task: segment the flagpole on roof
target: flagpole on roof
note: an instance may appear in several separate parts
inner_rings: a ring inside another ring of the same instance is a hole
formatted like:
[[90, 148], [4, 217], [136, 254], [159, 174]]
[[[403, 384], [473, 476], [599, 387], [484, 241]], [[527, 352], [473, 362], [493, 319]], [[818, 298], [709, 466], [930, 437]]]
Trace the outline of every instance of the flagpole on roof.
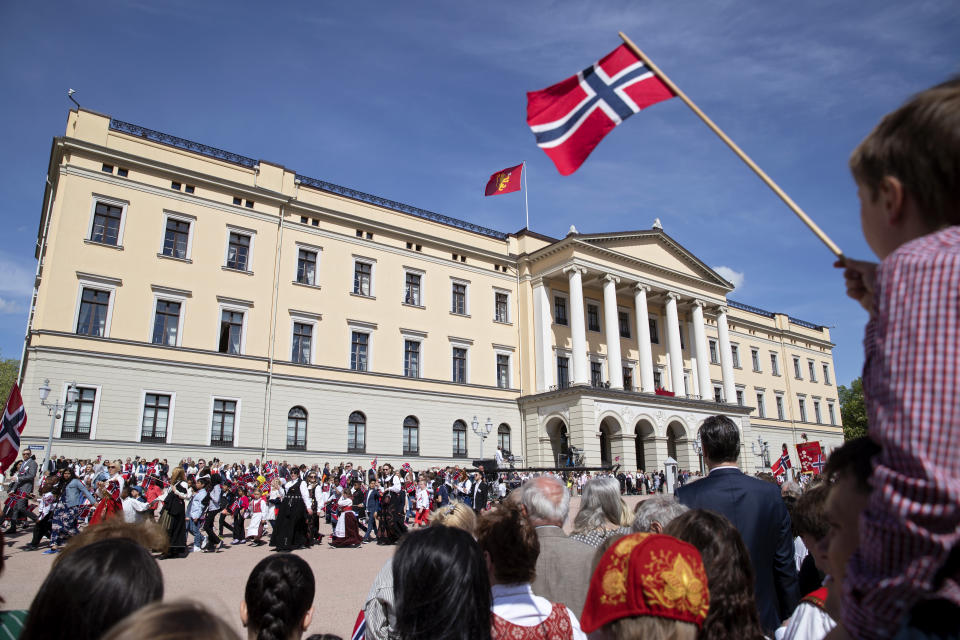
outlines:
[[650, 69], [655, 74], [737, 155], [800, 219], [837, 257], [843, 258], [842, 251], [796, 203], [735, 143], [691, 100], [674, 84], [671, 79], [651, 61], [622, 31], [619, 35], [627, 47], [643, 61]]
[[528, 189], [527, 168], [524, 160], [522, 163], [522, 170], [521, 174], [523, 182], [523, 187], [525, 202], [525, 211], [526, 223], [525, 228], [529, 231], [529, 218], [528, 197], [527, 193]]

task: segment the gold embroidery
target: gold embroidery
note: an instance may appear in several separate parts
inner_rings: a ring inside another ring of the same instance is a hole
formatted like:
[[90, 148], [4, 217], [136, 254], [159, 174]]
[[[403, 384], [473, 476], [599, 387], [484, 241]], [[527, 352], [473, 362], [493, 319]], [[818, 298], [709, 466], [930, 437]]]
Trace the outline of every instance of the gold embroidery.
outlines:
[[629, 555], [634, 548], [645, 538], [647, 534], [642, 535], [633, 535], [625, 538], [615, 544], [611, 554], [611, 565], [605, 572], [601, 581], [602, 593], [600, 599], [602, 604], [616, 605], [625, 602], [627, 591], [627, 575]]
[[708, 610], [709, 599], [704, 576], [701, 571], [695, 571], [681, 555], [664, 551], [653, 555], [646, 568], [646, 574], [642, 577], [643, 590], [647, 600], [664, 608], [685, 611], [695, 615], [705, 616]]

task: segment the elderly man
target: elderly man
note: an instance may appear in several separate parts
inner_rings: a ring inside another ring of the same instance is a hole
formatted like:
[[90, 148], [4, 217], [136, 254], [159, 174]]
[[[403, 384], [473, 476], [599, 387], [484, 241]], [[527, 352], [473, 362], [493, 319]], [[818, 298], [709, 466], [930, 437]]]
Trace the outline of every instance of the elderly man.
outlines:
[[564, 605], [580, 618], [592, 574], [592, 560], [595, 548], [569, 538], [562, 529], [569, 513], [570, 494], [560, 480], [551, 476], [541, 476], [530, 480], [521, 487], [520, 499], [526, 515], [535, 528], [540, 542], [540, 553], [536, 565], [536, 577], [532, 585], [534, 594]]
[[[36, 461], [33, 457], [31, 449], [27, 447], [22, 451], [23, 461], [18, 469], [11, 493], [21, 492], [25, 494], [32, 494], [38, 468]], [[10, 513], [10, 526], [5, 533], [11, 534], [15, 532], [18, 519], [22, 516], [26, 516], [36, 521], [37, 516], [27, 509], [27, 497], [16, 499]]]
[[670, 521], [689, 510], [688, 507], [678, 502], [674, 496], [658, 495], [639, 502], [634, 510], [635, 516], [632, 526], [632, 532], [644, 532], [660, 534]]

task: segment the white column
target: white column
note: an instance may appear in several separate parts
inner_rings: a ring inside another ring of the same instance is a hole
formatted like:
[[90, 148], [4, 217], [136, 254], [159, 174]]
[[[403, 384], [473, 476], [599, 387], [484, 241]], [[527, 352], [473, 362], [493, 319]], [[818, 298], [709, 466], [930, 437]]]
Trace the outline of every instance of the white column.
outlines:
[[552, 341], [550, 333], [550, 304], [547, 290], [542, 280], [534, 281], [533, 292], [534, 320], [534, 337], [536, 388], [537, 392], [548, 391], [553, 384]]
[[649, 328], [649, 315], [647, 303], [647, 293], [650, 289], [647, 285], [637, 284], [634, 290], [636, 333], [638, 342], [639, 360], [640, 388], [643, 393], [654, 393], [654, 388], [653, 364]]
[[710, 391], [712, 387], [709, 368], [709, 361], [703, 309], [705, 303], [700, 300], [694, 300], [693, 319], [694, 340], [697, 356], [697, 374], [701, 400], [711, 399], [712, 395]]
[[732, 357], [729, 338], [727, 319], [726, 315], [727, 311], [726, 307], [720, 306], [718, 310], [717, 325], [718, 323], [718, 347], [720, 351], [720, 356], [722, 375], [724, 402], [728, 403], [736, 403], [736, 398]]
[[608, 379], [611, 389], [623, 389], [622, 362], [620, 345], [619, 320], [616, 296], [616, 287], [620, 279], [609, 274], [604, 276], [603, 283], [603, 293], [605, 337], [607, 343]]
[[573, 266], [564, 269], [569, 279], [569, 297], [571, 305], [570, 322], [572, 345], [572, 384], [589, 385], [585, 331], [585, 313], [582, 286], [582, 274], [586, 271], [581, 267]]
[[677, 308], [677, 300], [680, 296], [675, 293], [667, 293], [666, 297], [667, 343], [674, 395], [680, 397], [685, 396], [684, 381], [684, 374], [679, 322]]

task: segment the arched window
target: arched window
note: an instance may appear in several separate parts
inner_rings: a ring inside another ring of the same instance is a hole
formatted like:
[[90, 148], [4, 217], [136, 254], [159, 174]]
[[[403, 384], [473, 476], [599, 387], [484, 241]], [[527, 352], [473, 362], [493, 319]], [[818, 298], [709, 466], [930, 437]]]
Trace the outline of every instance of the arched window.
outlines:
[[413, 416], [409, 416], [404, 419], [403, 426], [403, 455], [419, 455], [419, 422], [417, 418]]
[[286, 448], [289, 450], [306, 450], [307, 411], [302, 407], [297, 405], [289, 410], [288, 414], [287, 431], [287, 441]]
[[501, 423], [497, 430], [498, 445], [501, 449], [504, 455], [510, 453], [511, 446], [510, 435], [510, 427], [505, 423]]
[[467, 430], [466, 423], [461, 420], [454, 421], [452, 434], [453, 436], [453, 457], [467, 457]]
[[361, 453], [365, 452], [365, 434], [366, 420], [365, 416], [362, 412], [357, 411], [350, 413], [348, 425], [348, 445], [347, 443], [348, 452], [355, 453]]

